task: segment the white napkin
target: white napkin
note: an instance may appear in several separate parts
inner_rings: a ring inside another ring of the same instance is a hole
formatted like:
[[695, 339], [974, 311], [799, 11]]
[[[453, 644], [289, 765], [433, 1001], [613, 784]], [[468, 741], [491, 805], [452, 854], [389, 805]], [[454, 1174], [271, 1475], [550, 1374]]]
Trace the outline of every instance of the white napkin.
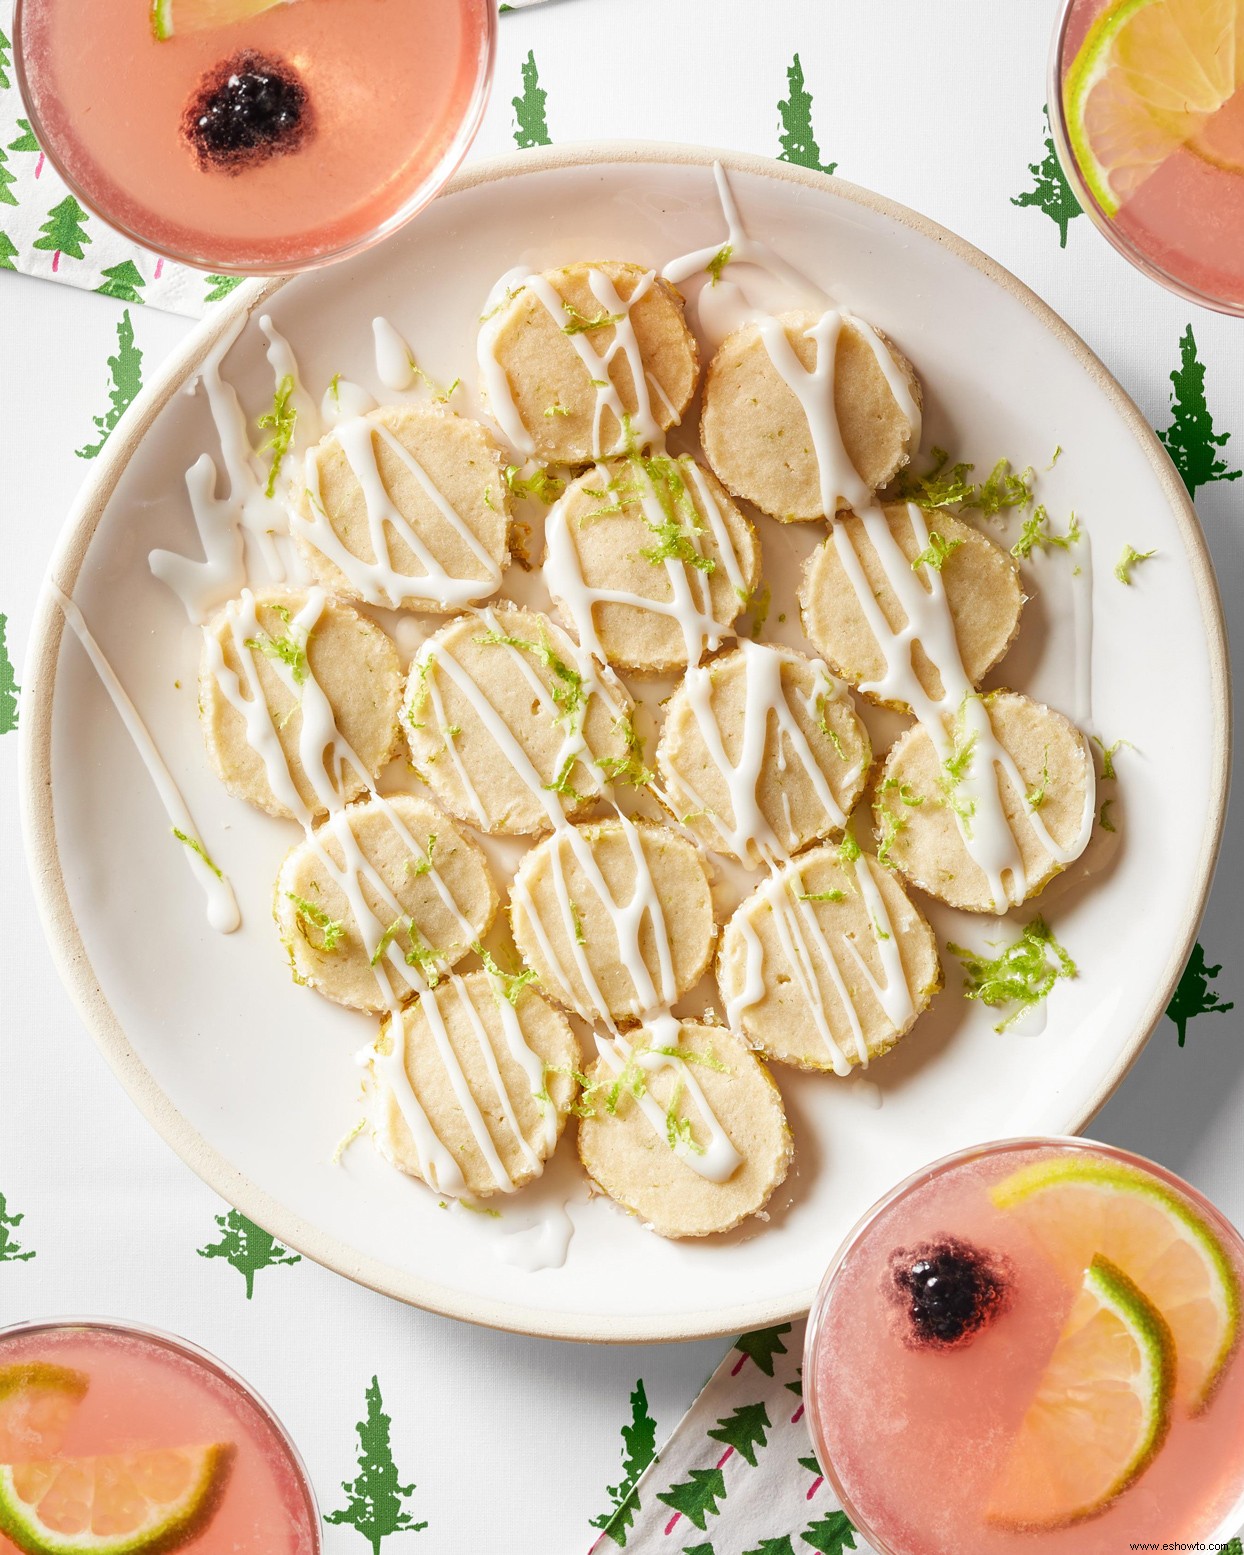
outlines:
[[845, 1515], [820, 1473], [804, 1420], [801, 1368], [805, 1324], [801, 1321], [743, 1335], [725, 1358], [665, 1446], [638, 1479], [623, 1480], [614, 1493], [614, 1512], [593, 1548], [593, 1555], [609, 1555], [617, 1548], [638, 1555], [874, 1555]]

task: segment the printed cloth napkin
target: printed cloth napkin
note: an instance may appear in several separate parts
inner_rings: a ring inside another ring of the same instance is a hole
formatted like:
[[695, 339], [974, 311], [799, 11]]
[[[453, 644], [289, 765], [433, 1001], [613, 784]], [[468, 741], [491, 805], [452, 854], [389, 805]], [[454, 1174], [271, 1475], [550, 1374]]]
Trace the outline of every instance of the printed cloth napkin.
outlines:
[[[54, 280], [131, 303], [144, 303], [169, 312], [196, 317], [239, 285], [239, 277], [210, 275], [167, 261], [131, 241], [82, 206], [58, 175], [34, 136], [18, 87], [13, 62], [13, 0], [0, 0], [0, 268]], [[510, 0], [499, 8], [503, 12], [540, 4], [544, 0]]]
[[615, 1507], [599, 1519], [603, 1530], [591, 1555], [607, 1555], [621, 1547], [630, 1555], [839, 1555], [874, 1555], [854, 1528], [819, 1471], [805, 1422], [801, 1370], [805, 1323], [799, 1322], [744, 1334], [727, 1355], [659, 1455], [654, 1455], [652, 1428], [642, 1397], [632, 1399], [632, 1426], [624, 1431], [623, 1479], [611, 1492]]

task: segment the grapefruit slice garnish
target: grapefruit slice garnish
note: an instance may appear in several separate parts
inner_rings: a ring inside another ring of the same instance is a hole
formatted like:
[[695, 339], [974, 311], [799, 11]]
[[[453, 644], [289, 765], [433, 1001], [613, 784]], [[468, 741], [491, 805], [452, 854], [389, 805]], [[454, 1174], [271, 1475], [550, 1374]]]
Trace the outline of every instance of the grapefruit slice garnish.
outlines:
[[178, 1549], [203, 1530], [220, 1500], [234, 1455], [231, 1444], [211, 1445], [72, 1459], [58, 1458], [0, 1466], [0, 1529], [28, 1555], [153, 1555]]
[[1047, 1256], [1051, 1258], [1071, 1285], [1096, 1254], [1101, 1254], [1124, 1271], [1160, 1313], [1174, 1337], [1177, 1356], [1176, 1400], [1193, 1412], [1205, 1405], [1238, 1340], [1240, 1309], [1240, 1283], [1229, 1256], [1209, 1225], [1177, 1194], [1147, 1173], [1074, 1153], [1039, 1161], [1012, 1174], [994, 1187], [990, 1195], [996, 1206], [1019, 1216]]
[[1083, 1275], [1083, 1283], [991, 1491], [985, 1513], [987, 1522], [1019, 1530], [1061, 1527], [1100, 1514], [1143, 1473], [1161, 1445], [1169, 1425], [1174, 1376], [1174, 1341], [1158, 1310], [1120, 1269], [1103, 1257], [1095, 1257]]

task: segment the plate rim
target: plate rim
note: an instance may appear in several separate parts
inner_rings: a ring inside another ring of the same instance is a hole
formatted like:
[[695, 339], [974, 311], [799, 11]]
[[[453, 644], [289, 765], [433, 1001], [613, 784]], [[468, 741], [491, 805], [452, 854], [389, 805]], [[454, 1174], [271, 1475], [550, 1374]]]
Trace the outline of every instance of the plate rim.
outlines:
[[[778, 1297], [670, 1316], [594, 1317], [584, 1312], [551, 1312], [516, 1302], [467, 1294], [359, 1252], [323, 1231], [257, 1186], [199, 1133], [164, 1093], [131, 1044], [95, 977], [69, 899], [57, 847], [51, 768], [54, 689], [66, 624], [45, 583], [51, 578], [71, 597], [83, 562], [112, 494], [155, 418], [226, 333], [296, 277], [280, 276], [245, 282], [171, 354], [113, 434], [64, 521], [33, 613], [19, 723], [20, 811], [23, 842], [38, 912], [58, 974], [94, 1041], [139, 1112], [191, 1170], [221, 1197], [308, 1259], [379, 1293], [436, 1314], [531, 1337], [597, 1343], [683, 1342], [738, 1333], [802, 1317], [809, 1309], [816, 1285]], [[1161, 1018], [1193, 945], [1212, 883], [1225, 821], [1231, 766], [1231, 672], [1222, 602], [1203, 530], [1182, 480], [1140, 409], [1090, 348], [1047, 303], [997, 261], [937, 222], [862, 186], [758, 154], [657, 141], [613, 139], [516, 150], [470, 164], [447, 183], [438, 200], [514, 176], [607, 164], [723, 166], [729, 171], [771, 178], [862, 206], [941, 245], [1022, 304], [1075, 359], [1140, 443], [1175, 520], [1194, 582], [1210, 659], [1210, 696], [1213, 712], [1210, 801], [1198, 854], [1195, 887], [1186, 901], [1169, 959], [1133, 1035], [1088, 1102], [1066, 1121], [1065, 1134], [1080, 1134], [1121, 1083]]]

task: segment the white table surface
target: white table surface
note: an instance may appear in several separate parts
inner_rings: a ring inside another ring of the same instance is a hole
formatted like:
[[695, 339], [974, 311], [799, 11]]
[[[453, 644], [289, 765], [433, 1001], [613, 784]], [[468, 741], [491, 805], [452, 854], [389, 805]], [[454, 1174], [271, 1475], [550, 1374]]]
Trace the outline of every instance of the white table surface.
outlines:
[[[726, 1347], [719, 1341], [662, 1348], [578, 1348], [482, 1331], [401, 1307], [306, 1262], [260, 1271], [249, 1303], [242, 1277], [222, 1259], [200, 1258], [226, 1208], [172, 1155], [123, 1096], [60, 987], [37, 921], [24, 863], [18, 809], [19, 732], [0, 737], [0, 1192], [23, 1221], [7, 1234], [35, 1257], [7, 1257], [0, 1225], [0, 1323], [65, 1312], [125, 1315], [185, 1334], [219, 1353], [268, 1395], [303, 1447], [325, 1512], [343, 1504], [340, 1483], [355, 1473], [355, 1427], [372, 1374], [380, 1378], [400, 1474], [417, 1485], [409, 1506], [427, 1530], [383, 1545], [430, 1555], [563, 1555], [586, 1548], [618, 1472], [630, 1390], [642, 1377], [661, 1436], [674, 1425]], [[564, 0], [502, 18], [497, 83], [477, 154], [511, 148], [521, 64], [532, 51], [546, 92], [549, 135], [557, 142], [637, 135], [776, 153], [788, 64], [800, 53], [822, 155], [846, 177], [907, 203], [959, 232], [1025, 279], [1088, 340], [1158, 428], [1166, 426], [1180, 334], [1193, 323], [1216, 429], [1233, 434], [1221, 455], [1232, 468], [1244, 460], [1244, 325], [1195, 309], [1141, 281], [1080, 217], [1060, 248], [1058, 227], [1039, 210], [1012, 205], [1044, 153], [1045, 57], [1055, 6], [1044, 0], [637, 0]], [[19, 683], [32, 609], [59, 527], [89, 466], [76, 456], [106, 404], [120, 302], [7, 272], [0, 276], [0, 606]], [[1244, 974], [1239, 965], [1244, 827], [1234, 813], [1201, 939], [1210, 963], [1226, 963], [1216, 989], [1239, 1010], [1193, 1019], [1183, 1049], [1165, 1020], [1093, 1132], [1164, 1161], [1244, 1222]], [[1215, 482], [1196, 495], [1233, 629], [1244, 625], [1244, 483]], [[150, 372], [192, 325], [149, 308], [131, 308], [137, 340]], [[354, 1528], [327, 1528], [330, 1555], [360, 1555], [369, 1547]]]

